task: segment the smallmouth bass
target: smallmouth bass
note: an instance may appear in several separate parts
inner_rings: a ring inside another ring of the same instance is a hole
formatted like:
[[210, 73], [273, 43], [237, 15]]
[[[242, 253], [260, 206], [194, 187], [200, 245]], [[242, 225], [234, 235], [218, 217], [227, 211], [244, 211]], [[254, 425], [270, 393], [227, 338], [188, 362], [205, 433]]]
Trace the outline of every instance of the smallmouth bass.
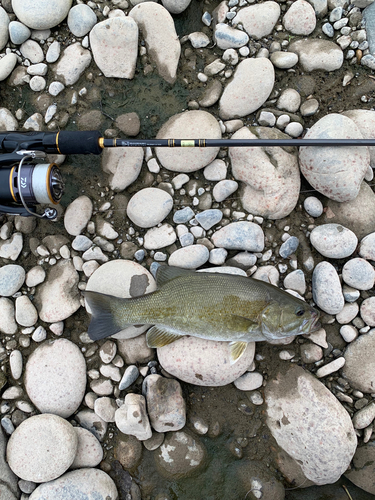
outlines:
[[173, 342], [182, 336], [188, 335], [210, 340], [227, 341], [229, 345], [231, 364], [235, 363], [245, 351], [248, 342], [273, 340], [301, 334], [307, 334], [318, 329], [319, 312], [305, 302], [270, 284], [248, 277], [219, 273], [199, 272], [163, 265], [158, 268], [156, 276], [157, 290], [142, 296], [126, 299], [91, 291], [85, 291], [84, 296], [92, 312], [88, 333], [92, 340], [97, 340], [113, 335], [130, 325], [141, 324], [155, 325], [147, 331], [147, 342], [149, 347], [161, 347]]

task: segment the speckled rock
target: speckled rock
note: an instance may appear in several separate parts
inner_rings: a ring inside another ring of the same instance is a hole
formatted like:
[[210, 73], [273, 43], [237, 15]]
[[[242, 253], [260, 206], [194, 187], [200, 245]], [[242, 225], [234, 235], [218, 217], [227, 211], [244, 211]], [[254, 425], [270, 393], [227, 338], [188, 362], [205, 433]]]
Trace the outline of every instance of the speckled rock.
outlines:
[[[156, 290], [156, 283], [152, 275], [141, 265], [129, 260], [123, 259], [116, 259], [108, 262], [99, 267], [90, 277], [87, 284], [86, 290], [91, 290], [124, 298], [128, 298], [142, 295]], [[138, 336], [146, 330], [149, 326], [130, 326], [115, 335], [114, 338], [123, 339], [129, 339]]]
[[[318, 191], [334, 201], [345, 202], [355, 199], [359, 192], [361, 184], [370, 163], [370, 158], [368, 148], [362, 147], [314, 147], [309, 146], [300, 148], [299, 155], [301, 171], [310, 184]], [[305, 139], [324, 138], [363, 138], [358, 128], [352, 120], [341, 115], [333, 113], [322, 118], [311, 127], [305, 135]]]
[[[198, 110], [190, 110], [173, 116], [162, 126], [157, 135], [157, 139], [179, 138], [198, 139], [203, 137], [209, 139], [221, 139], [221, 129], [215, 117], [206, 111]], [[206, 166], [214, 160], [220, 148], [181, 148], [177, 157], [174, 148], [154, 148], [159, 161], [166, 169], [178, 172], [193, 172]]]
[[157, 349], [158, 358], [159, 362], [166, 371], [177, 378], [191, 384], [206, 386], [220, 386], [228, 384], [240, 377], [248, 368], [253, 360], [255, 349], [255, 343], [249, 343], [242, 357], [234, 364], [230, 366], [229, 355], [229, 347], [227, 342], [212, 341], [186, 336], [172, 343]]
[[371, 289], [374, 285], [375, 277], [375, 271], [372, 265], [364, 259], [360, 258], [351, 259], [344, 264], [342, 271], [342, 277], [344, 282], [351, 287], [360, 290], [367, 290]]
[[[300, 186], [300, 173], [296, 156], [288, 153], [281, 148], [276, 147], [267, 149], [256, 147], [229, 147], [233, 176], [245, 184], [241, 194], [241, 198], [244, 209], [253, 214], [272, 219], [285, 218], [294, 208], [298, 201]], [[233, 139], [257, 139], [256, 135], [251, 132], [247, 127], [243, 127], [232, 136]]]
[[369, 234], [362, 239], [360, 243], [359, 250], [359, 254], [362, 258], [375, 261], [375, 232]]
[[369, 326], [375, 326], [375, 296], [369, 296], [371, 297], [365, 299], [362, 303], [360, 307], [360, 313], [361, 317], [365, 323]]
[[349, 415], [332, 393], [312, 375], [298, 366], [294, 365], [289, 367], [285, 375], [279, 374], [277, 378], [267, 383], [265, 390], [267, 409], [267, 424], [278, 444], [290, 457], [291, 462], [297, 461], [305, 477], [319, 485], [334, 483], [346, 471], [355, 452], [357, 444], [357, 438]]
[[23, 421], [12, 434], [9, 440], [7, 448], [7, 460], [11, 468], [16, 475], [22, 479], [39, 483], [50, 481], [60, 476], [69, 468], [73, 461], [76, 454], [78, 443], [77, 435], [72, 425], [61, 417], [50, 414], [43, 414], [33, 416]]
[[88, 430], [80, 427], [75, 427], [74, 429], [77, 435], [78, 441], [77, 451], [73, 462], [70, 467], [72, 469], [78, 469], [84, 467], [96, 467], [101, 461], [103, 457], [103, 450], [101, 445], [97, 438]]
[[359, 336], [359, 337], [348, 345], [344, 355], [346, 362], [342, 370], [343, 375], [349, 382], [352, 387], [366, 393], [373, 393], [375, 386], [375, 361], [372, 356], [367, 355], [375, 349], [375, 329], [371, 329], [367, 334]]
[[67, 339], [62, 338], [51, 342], [47, 341], [34, 350], [28, 359], [25, 370], [25, 386], [28, 396], [36, 407], [43, 413], [52, 413], [67, 418], [77, 410], [84, 396], [86, 387], [86, 365], [85, 360], [79, 348], [72, 342]]
[[[263, 103], [267, 100], [274, 86], [275, 77], [273, 64], [266, 58], [252, 58], [245, 59], [239, 63], [236, 69], [232, 80], [225, 88], [219, 103], [219, 109], [220, 117], [225, 120], [242, 117], [252, 113], [261, 107]], [[246, 92], [243, 91], [245, 86]]]
[[33, 492], [28, 500], [67, 500], [67, 498], [75, 498], [79, 499], [88, 498], [98, 500], [118, 500], [118, 494], [116, 486], [111, 477], [101, 470], [94, 468], [86, 468], [68, 472], [55, 480], [38, 486]]
[[6, 55], [0, 60], [0, 81], [4, 80], [10, 75], [17, 63], [17, 58], [16, 54], [12, 53], [10, 53]]
[[313, 8], [311, 4], [304, 0], [297, 0], [292, 3], [288, 10], [283, 17], [283, 24], [285, 29], [296, 35], [307, 35], [311, 34], [314, 30], [316, 26], [316, 16]]
[[350, 230], [341, 225], [335, 224], [327, 224], [318, 226], [313, 229], [310, 235], [310, 241], [314, 248], [325, 257], [336, 259], [341, 259], [350, 256], [356, 249], [358, 242], [356, 235]]

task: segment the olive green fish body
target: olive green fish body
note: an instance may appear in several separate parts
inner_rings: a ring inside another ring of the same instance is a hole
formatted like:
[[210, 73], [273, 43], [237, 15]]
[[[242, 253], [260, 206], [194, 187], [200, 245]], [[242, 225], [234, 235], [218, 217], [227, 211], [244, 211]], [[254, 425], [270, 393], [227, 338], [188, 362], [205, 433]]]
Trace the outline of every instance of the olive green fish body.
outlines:
[[201, 338], [230, 342], [231, 359], [234, 363], [242, 354], [248, 342], [277, 339], [310, 332], [316, 329], [319, 313], [305, 302], [272, 285], [250, 278], [226, 274], [194, 272], [162, 265], [158, 270], [156, 278], [159, 289], [143, 296], [129, 299], [122, 299], [94, 292], [85, 292], [85, 297], [93, 314], [88, 332], [91, 338], [95, 340], [115, 334], [131, 324], [147, 324], [154, 325], [147, 333], [148, 344], [152, 347], [159, 347], [172, 342], [185, 334]]

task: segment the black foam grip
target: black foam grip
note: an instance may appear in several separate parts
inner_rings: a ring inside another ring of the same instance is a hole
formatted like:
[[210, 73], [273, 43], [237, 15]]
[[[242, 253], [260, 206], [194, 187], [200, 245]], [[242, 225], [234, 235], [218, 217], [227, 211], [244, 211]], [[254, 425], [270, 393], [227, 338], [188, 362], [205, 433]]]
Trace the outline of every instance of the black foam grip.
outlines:
[[103, 150], [99, 144], [99, 139], [102, 137], [99, 131], [60, 131], [57, 137], [57, 141], [58, 149], [61, 154], [100, 154]]

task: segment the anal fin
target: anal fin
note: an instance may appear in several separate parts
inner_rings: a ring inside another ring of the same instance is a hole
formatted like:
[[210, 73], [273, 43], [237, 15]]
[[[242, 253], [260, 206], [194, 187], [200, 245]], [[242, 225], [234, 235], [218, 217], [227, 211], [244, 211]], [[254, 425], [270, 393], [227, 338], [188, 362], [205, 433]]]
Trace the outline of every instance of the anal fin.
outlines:
[[172, 343], [182, 337], [164, 328], [156, 326], [152, 326], [147, 332], [146, 337], [148, 347], [155, 348], [162, 347], [171, 343]]
[[232, 365], [236, 363], [239, 360], [243, 354], [247, 346], [247, 342], [239, 341], [235, 341], [237, 342], [231, 342], [229, 343], [230, 355], [230, 364]]

